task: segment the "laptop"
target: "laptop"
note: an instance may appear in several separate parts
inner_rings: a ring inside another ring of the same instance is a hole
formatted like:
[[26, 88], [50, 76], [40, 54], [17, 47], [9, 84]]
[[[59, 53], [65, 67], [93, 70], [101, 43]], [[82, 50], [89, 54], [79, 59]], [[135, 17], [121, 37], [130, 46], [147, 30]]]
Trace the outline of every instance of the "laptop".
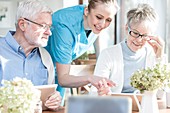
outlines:
[[91, 96], [85, 95], [87, 96], [72, 96], [68, 97], [68, 100], [67, 100], [65, 113], [132, 113], [132, 102], [131, 98], [127, 97], [122, 97], [102, 96]]
[[[111, 96], [114, 97], [118, 97], [116, 96], [121, 97], [130, 97], [132, 100], [132, 110], [135, 111], [139, 111], [137, 104], [134, 98], [134, 94], [132, 93], [112, 93]], [[137, 98], [139, 102], [140, 104], [142, 100], [142, 94], [136, 94]]]

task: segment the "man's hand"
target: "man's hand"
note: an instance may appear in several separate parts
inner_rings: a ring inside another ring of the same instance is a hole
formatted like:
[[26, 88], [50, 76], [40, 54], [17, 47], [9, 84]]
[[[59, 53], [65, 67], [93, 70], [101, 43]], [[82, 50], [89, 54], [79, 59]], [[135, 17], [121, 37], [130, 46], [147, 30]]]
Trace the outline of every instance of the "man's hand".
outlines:
[[61, 97], [59, 92], [57, 91], [50, 96], [49, 97], [48, 99], [44, 104], [48, 109], [57, 111], [59, 109], [62, 99], [62, 97]]

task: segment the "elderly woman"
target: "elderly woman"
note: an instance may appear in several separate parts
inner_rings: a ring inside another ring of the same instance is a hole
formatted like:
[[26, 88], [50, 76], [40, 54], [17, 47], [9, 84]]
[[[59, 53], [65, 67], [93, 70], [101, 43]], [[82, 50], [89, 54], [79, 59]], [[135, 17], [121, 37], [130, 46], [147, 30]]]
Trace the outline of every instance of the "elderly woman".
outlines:
[[[97, 62], [95, 70], [94, 75], [101, 75], [101, 77], [105, 77], [113, 81], [117, 84], [116, 87], [108, 88], [110, 87], [106, 84], [108, 83], [103, 84], [103, 87], [97, 90], [96, 88], [92, 87], [91, 89], [91, 93], [98, 92], [98, 95], [107, 95], [110, 91], [112, 92], [119, 93], [123, 92], [124, 93], [129, 93], [134, 91], [135, 90], [130, 84], [130, 78], [133, 72], [137, 71], [136, 70], [148, 67], [153, 66], [156, 62], [159, 59], [163, 56], [164, 48], [164, 43], [161, 39], [160, 37], [156, 36], [155, 32], [157, 27], [158, 22], [158, 18], [156, 13], [152, 7], [147, 4], [139, 4], [137, 8], [131, 9], [127, 14], [127, 23], [125, 27], [126, 33], [126, 39], [124, 40], [120, 43], [104, 50], [100, 55]], [[100, 82], [104, 83], [103, 82], [104, 80]]]

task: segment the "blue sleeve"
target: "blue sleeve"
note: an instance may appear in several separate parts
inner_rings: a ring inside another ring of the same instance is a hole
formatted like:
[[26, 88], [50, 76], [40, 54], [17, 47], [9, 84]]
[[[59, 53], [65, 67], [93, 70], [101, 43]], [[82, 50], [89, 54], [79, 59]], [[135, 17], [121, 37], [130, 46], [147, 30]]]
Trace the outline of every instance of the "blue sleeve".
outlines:
[[72, 44], [74, 43], [73, 41], [73, 37], [72, 33], [69, 29], [68, 27], [63, 24], [59, 23], [57, 23], [54, 25], [54, 29], [52, 31], [52, 35], [50, 37], [48, 44], [47, 49], [51, 55], [53, 60], [53, 62], [57, 62], [63, 64], [67, 64], [72, 62]]

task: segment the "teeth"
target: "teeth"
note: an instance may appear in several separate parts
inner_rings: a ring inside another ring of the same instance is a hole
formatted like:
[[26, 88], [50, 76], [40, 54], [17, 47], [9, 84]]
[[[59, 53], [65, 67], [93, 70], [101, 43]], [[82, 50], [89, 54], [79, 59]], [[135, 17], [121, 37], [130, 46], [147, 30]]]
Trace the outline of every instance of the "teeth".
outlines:
[[99, 29], [97, 26], [96, 29]]
[[101, 28], [97, 26], [96, 27], [97, 30], [101, 30]]
[[96, 27], [97, 30], [99, 30], [101, 29]]

